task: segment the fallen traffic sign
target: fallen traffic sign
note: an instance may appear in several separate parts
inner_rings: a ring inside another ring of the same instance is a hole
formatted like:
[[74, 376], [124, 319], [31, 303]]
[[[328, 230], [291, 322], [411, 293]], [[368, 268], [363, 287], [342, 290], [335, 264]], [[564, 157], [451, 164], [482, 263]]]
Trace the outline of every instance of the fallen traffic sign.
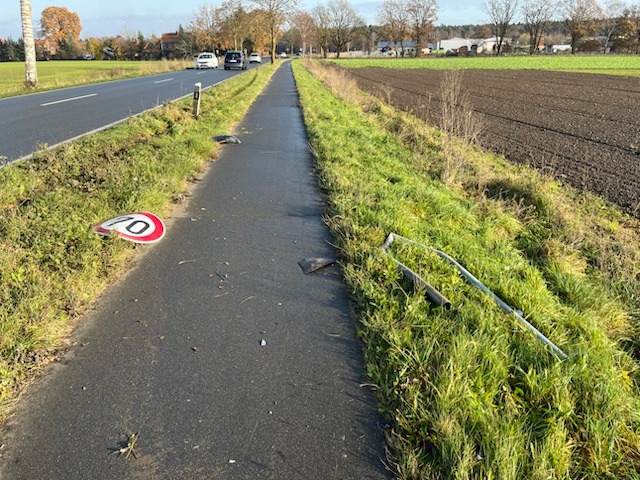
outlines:
[[94, 231], [100, 235], [105, 236], [116, 234], [125, 239], [136, 243], [147, 244], [154, 243], [162, 239], [165, 233], [165, 227], [162, 221], [155, 214], [148, 212], [134, 212], [116, 216], [104, 221], [95, 227]]

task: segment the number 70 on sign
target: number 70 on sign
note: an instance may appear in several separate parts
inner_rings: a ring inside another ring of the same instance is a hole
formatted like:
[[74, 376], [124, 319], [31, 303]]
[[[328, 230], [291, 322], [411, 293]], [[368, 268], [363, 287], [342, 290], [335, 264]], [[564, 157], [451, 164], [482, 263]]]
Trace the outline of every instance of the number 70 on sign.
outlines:
[[116, 234], [125, 239], [136, 243], [147, 244], [154, 243], [162, 239], [165, 233], [165, 227], [162, 221], [155, 214], [148, 212], [134, 212], [113, 217], [102, 222], [93, 229], [96, 233], [103, 236], [108, 236], [112, 234]]

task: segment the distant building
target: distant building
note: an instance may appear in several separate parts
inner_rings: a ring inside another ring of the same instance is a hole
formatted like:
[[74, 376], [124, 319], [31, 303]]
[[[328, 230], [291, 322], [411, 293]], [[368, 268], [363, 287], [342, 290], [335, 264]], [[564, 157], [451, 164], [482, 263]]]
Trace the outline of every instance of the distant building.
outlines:
[[162, 57], [165, 58], [170, 59], [174, 58], [175, 54], [178, 44], [178, 39], [179, 37], [178, 32], [173, 32], [171, 33], [163, 33], [160, 40], [160, 52]]
[[[394, 56], [400, 57], [405, 56], [415, 56], [416, 48], [416, 41], [411, 40], [400, 42], [377, 42], [377, 55]], [[422, 50], [423, 55], [431, 52], [431, 48], [425, 46]]]

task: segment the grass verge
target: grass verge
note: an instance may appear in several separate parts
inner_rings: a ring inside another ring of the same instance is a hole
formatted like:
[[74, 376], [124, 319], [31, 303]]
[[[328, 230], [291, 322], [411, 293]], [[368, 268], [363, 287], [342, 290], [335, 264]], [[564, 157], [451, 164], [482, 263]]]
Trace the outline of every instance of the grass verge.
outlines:
[[58, 61], [38, 62], [37, 67], [39, 84], [36, 89], [28, 88], [24, 86], [25, 74], [25, 67], [23, 62], [0, 62], [0, 98], [86, 84], [143, 76], [185, 69], [193, 66], [193, 60], [169, 60], [136, 62], [130, 61], [107, 61], [95, 60], [93, 61]]
[[273, 73], [273, 68], [266, 66], [237, 76], [203, 93], [201, 100], [201, 116], [197, 122], [192, 118], [190, 100], [177, 102], [137, 117], [106, 131], [62, 146], [54, 150], [38, 153], [30, 160], [12, 164], [0, 169], [0, 319], [0, 425], [7, 414], [21, 386], [56, 356], [76, 318], [88, 309], [104, 289], [122, 273], [140, 247], [115, 237], [105, 239], [92, 232], [93, 225], [116, 214], [142, 210], [152, 211], [162, 216], [170, 215], [172, 204], [179, 202], [189, 181], [216, 154], [217, 146], [211, 139], [212, 134], [226, 133], [240, 120]]
[[[522, 166], [515, 166], [462, 144], [454, 182], [444, 171], [452, 147], [439, 131], [358, 92], [354, 83], [334, 69], [327, 69], [316, 63], [295, 63], [294, 68], [309, 137], [330, 202], [326, 218], [341, 252], [345, 275], [359, 316], [369, 375], [375, 384], [381, 412], [392, 424], [388, 439], [393, 451], [389, 461], [401, 479], [493, 478], [497, 479], [636, 478], [640, 467], [640, 409], [637, 336], [640, 299], [639, 224], [591, 195], [565, 188]], [[391, 253], [452, 300], [452, 310], [431, 307], [421, 291], [414, 292], [380, 248], [390, 231], [451, 254], [509, 304], [524, 311], [525, 317], [570, 356], [564, 362], [429, 250], [410, 244], [394, 247]]]
[[444, 70], [459, 69], [536, 70], [544, 70], [563, 71], [581, 73], [593, 73], [617, 75], [640, 76], [640, 63], [636, 55], [540, 55], [532, 56], [487, 57], [452, 57], [416, 58], [346, 59], [336, 59], [328, 60], [348, 68], [358, 68], [373, 67], [414, 69], [419, 68]]

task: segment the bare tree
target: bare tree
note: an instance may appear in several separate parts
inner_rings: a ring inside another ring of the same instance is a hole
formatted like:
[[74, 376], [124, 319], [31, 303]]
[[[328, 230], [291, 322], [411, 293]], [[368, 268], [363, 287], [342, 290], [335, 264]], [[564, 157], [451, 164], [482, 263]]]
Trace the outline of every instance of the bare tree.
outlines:
[[292, 11], [296, 9], [298, 4], [298, 0], [252, 0], [252, 2], [264, 11], [264, 20], [266, 23], [267, 29], [270, 35], [271, 51], [271, 63], [275, 62], [277, 36], [278, 36], [285, 21], [285, 15], [287, 11]]
[[560, 7], [563, 16], [571, 37], [571, 53], [575, 53], [577, 47], [578, 41], [587, 35], [593, 30], [596, 19], [602, 17], [602, 11], [596, 0], [563, 0]]
[[329, 29], [330, 39], [337, 51], [337, 56], [339, 59], [341, 52], [352, 40], [356, 29], [365, 23], [346, 0], [336, 0], [329, 3], [327, 7], [327, 12], [329, 16]]
[[302, 11], [298, 11], [291, 17], [291, 24], [293, 28], [297, 33], [300, 38], [302, 46], [303, 57], [307, 50], [307, 45], [311, 43], [314, 33], [315, 28], [313, 18], [309, 13]]
[[496, 54], [499, 55], [501, 51], [504, 40], [512, 27], [512, 23], [517, 11], [517, 0], [488, 0], [483, 5], [484, 10], [488, 14], [493, 33], [496, 38]]
[[220, 33], [221, 27], [219, 24], [219, 16], [214, 5], [201, 4], [195, 12], [189, 24], [189, 29], [195, 37], [195, 43], [197, 48], [201, 51], [209, 51], [214, 52], [220, 41]]
[[[395, 45], [400, 45], [401, 53], [404, 57], [404, 49], [403, 42], [410, 32], [410, 28], [408, 16], [404, 12], [404, 4], [399, 0], [384, 0], [384, 1], [378, 13], [378, 20], [382, 26], [387, 39], [393, 41]], [[399, 55], [396, 48], [396, 56]]]
[[437, 14], [438, 8], [436, 0], [408, 0], [405, 6], [412, 30], [412, 36], [416, 43], [416, 56], [420, 56], [422, 48], [426, 45], [429, 33], [433, 30], [435, 21], [437, 20]]
[[525, 27], [530, 37], [529, 44], [529, 52], [531, 56], [537, 52], [543, 36], [548, 27], [551, 20], [555, 12], [556, 4], [554, 0], [526, 0], [521, 9]]
[[328, 8], [323, 5], [317, 5], [312, 11], [312, 15], [315, 27], [315, 37], [323, 53], [324, 58], [327, 58], [328, 54], [329, 46], [331, 40], [330, 19]]
[[25, 85], [31, 88], [35, 88], [38, 84], [36, 60], [36, 56], [35, 43], [33, 31], [31, 2], [28, 0], [20, 0], [20, 4], [22, 27], [25, 55]]
[[605, 42], [603, 48], [603, 53], [607, 53], [612, 34], [615, 31], [618, 20], [622, 15], [626, 5], [621, 0], [608, 0], [605, 4], [603, 12], [602, 27], [602, 32], [605, 38]]

